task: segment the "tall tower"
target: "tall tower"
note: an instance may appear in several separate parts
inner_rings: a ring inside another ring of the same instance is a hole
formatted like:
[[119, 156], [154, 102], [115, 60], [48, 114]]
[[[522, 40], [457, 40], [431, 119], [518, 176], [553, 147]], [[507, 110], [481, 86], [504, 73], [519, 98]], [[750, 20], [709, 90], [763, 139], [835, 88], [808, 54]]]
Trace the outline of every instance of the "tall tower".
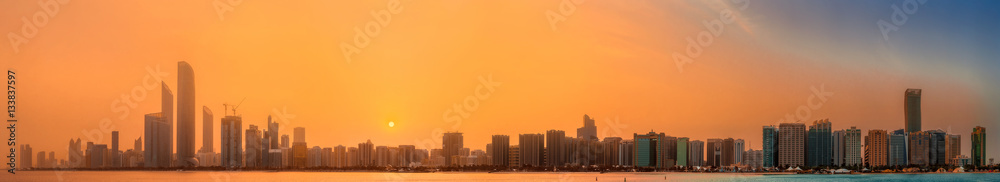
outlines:
[[203, 145], [200, 151], [204, 153], [214, 153], [213, 136], [213, 114], [211, 110], [207, 106], [203, 106]]
[[195, 101], [194, 72], [191, 66], [186, 62], [178, 62], [177, 115], [177, 158], [180, 166], [185, 167], [193, 167], [198, 165], [199, 163], [195, 157], [195, 146]]
[[462, 133], [454, 132], [450, 132], [443, 135], [443, 140], [442, 147], [446, 165], [451, 165], [452, 161], [452, 156], [459, 155], [459, 151], [464, 147], [464, 138]]
[[905, 126], [905, 132], [908, 133], [919, 131], [923, 131], [921, 129], [921, 89], [907, 89], [905, 93], [904, 102]]
[[156, 135], [155, 138], [146, 137], [153, 141], [151, 144], [156, 145], [156, 149], [153, 153], [157, 156], [161, 156], [165, 155], [167, 157], [156, 157], [157, 162], [152, 163], [158, 167], [170, 167], [171, 160], [170, 158], [171, 154], [174, 150], [173, 146], [174, 146], [173, 136], [174, 130], [174, 101], [175, 95], [165, 83], [161, 81], [161, 90], [162, 94], [161, 99], [161, 111], [159, 115], [160, 119], [159, 122], [154, 122], [153, 125], [155, 125], [153, 133]]
[[580, 128], [577, 129], [577, 138], [579, 138], [589, 140], [598, 140], [597, 133], [596, 125], [595, 124], [595, 120], [587, 115], [584, 115], [584, 126]]
[[986, 160], [986, 131], [984, 127], [978, 126], [973, 129], [973, 131], [971, 134], [971, 139], [972, 143], [971, 148], [971, 158], [973, 166], [982, 166], [987, 165]]
[[279, 135], [278, 130], [279, 132], [279, 126], [277, 122], [272, 122], [272, 117], [268, 115], [268, 131], [270, 136], [270, 144], [269, 148], [272, 149], [280, 149], [279, 139]]

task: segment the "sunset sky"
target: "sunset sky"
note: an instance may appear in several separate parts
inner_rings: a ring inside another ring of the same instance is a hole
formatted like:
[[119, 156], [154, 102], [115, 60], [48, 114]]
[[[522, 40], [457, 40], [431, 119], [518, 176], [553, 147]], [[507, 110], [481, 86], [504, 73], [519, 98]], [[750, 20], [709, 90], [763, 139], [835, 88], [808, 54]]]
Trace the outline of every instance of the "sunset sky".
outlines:
[[[186, 61], [194, 67], [196, 91], [196, 149], [202, 147], [201, 105], [214, 110], [216, 131], [226, 103], [235, 104], [246, 98], [237, 111], [243, 116], [244, 130], [249, 124], [264, 126], [269, 114], [283, 122], [280, 134], [291, 134], [293, 127], [305, 127], [309, 147], [354, 146], [369, 139], [376, 145], [430, 144], [439, 149], [442, 131], [464, 132], [465, 148], [484, 149], [493, 134], [515, 135], [559, 129], [574, 137], [586, 114], [597, 119], [598, 136], [631, 138], [633, 133], [657, 132], [704, 141], [709, 138], [743, 138], [751, 149], [760, 149], [761, 126], [776, 125], [789, 115], [803, 122], [829, 118], [835, 131], [857, 125], [866, 136], [869, 129], [903, 129], [903, 92], [908, 88], [922, 88], [923, 130], [940, 129], [962, 136], [962, 155], [969, 155], [970, 135], [974, 126], [987, 127], [988, 158], [1000, 157], [1000, 37], [1000, 1], [927, 1], [911, 13], [900, 12], [908, 18], [884, 37], [878, 21], [893, 23], [894, 6], [904, 8], [905, 1], [840, 0], [836, 1], [728, 1], [589, 0], [576, 5], [572, 0], [516, 1], [402, 1], [396, 6], [390, 1], [245, 1], [236, 5], [226, 1], [71, 1], [0, 1], [0, 31], [6, 39], [0, 42], [0, 66], [17, 71], [18, 144], [29, 144], [37, 151], [55, 151], [58, 159], [65, 159], [69, 139], [110, 143], [110, 130], [101, 130], [104, 118], [121, 134], [120, 149], [132, 149], [132, 142], [143, 134], [143, 114], [160, 112], [159, 87], [144, 87], [151, 70], [161, 70], [164, 82], [177, 92], [177, 62]], [[357, 31], [377, 32], [364, 47], [356, 45]], [[688, 55], [690, 40], [706, 42], [699, 55]], [[714, 28], [711, 24], [727, 17], [719, 14], [732, 15], [733, 21]], [[342, 44], [358, 47], [358, 52], [345, 56]], [[480, 104], [472, 110], [464, 108], [468, 97]], [[491, 93], [482, 84], [481, 79], [496, 82]], [[692, 58], [679, 66], [674, 54]], [[123, 95], [136, 104], [134, 108], [122, 104]], [[467, 119], [454, 111], [456, 105], [467, 113]], [[816, 93], [825, 94], [826, 100], [811, 99]], [[219, 131], [212, 136], [219, 152]], [[38, 29], [35, 33], [23, 31], [27, 25]], [[386, 11], [392, 16], [372, 16]]]

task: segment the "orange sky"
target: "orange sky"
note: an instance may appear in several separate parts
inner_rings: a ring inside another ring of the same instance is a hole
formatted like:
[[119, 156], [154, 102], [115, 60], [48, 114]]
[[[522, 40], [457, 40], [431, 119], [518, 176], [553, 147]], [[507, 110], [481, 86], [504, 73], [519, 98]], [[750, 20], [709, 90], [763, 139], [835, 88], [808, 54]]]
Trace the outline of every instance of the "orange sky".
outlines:
[[[245, 1], [219, 16], [211, 1], [72, 1], [64, 5], [31, 40], [15, 49], [6, 40], [0, 46], [3, 66], [18, 70], [18, 143], [30, 144], [38, 151], [52, 151], [64, 159], [69, 138], [89, 140], [85, 134], [97, 131], [105, 136], [95, 143], [110, 143], [110, 132], [101, 130], [100, 121], [107, 118], [121, 134], [121, 149], [131, 149], [132, 141], [142, 135], [142, 114], [159, 112], [159, 88], [151, 89], [127, 114], [113, 109], [120, 97], [141, 89], [149, 67], [170, 74], [163, 78], [176, 94], [177, 61], [188, 61], [195, 70], [196, 105], [212, 108], [217, 121], [223, 114], [223, 103], [235, 104], [246, 97], [239, 109], [245, 124], [265, 125], [267, 116], [286, 110], [288, 121], [280, 133], [291, 133], [292, 127], [305, 127], [309, 146], [354, 146], [370, 138], [376, 145], [416, 144], [420, 141], [433, 141], [440, 148], [440, 137], [435, 131], [464, 132], [466, 148], [483, 149], [493, 134], [543, 133], [550, 129], [564, 130], [574, 137], [585, 113], [597, 119], [599, 136], [631, 137], [632, 133], [654, 131], [701, 140], [709, 138], [744, 138], [753, 149], [760, 149], [761, 126], [774, 124], [806, 103], [816, 87], [834, 94], [805, 121], [829, 118], [835, 130], [857, 126], [865, 131], [872, 129], [894, 130], [903, 128], [903, 91], [908, 88], [923, 88], [923, 129], [942, 129], [963, 135], [965, 143], [973, 126], [981, 125], [995, 131], [997, 118], [982, 101], [985, 80], [975, 80], [976, 73], [953, 67], [928, 66], [900, 62], [918, 56], [894, 54], [891, 45], [875, 55], [851, 52], [851, 44], [832, 42], [801, 43], [807, 36], [767, 21], [768, 17], [758, 16], [727, 1], [589, 1], [579, 5], [552, 29], [545, 12], [559, 12], [560, 1], [402, 1], [400, 10], [348, 63], [340, 45], [354, 42], [356, 28], [377, 20], [369, 12], [387, 9], [386, 1]], [[738, 13], [736, 22], [726, 25], [723, 33], [681, 72], [670, 55], [686, 50], [686, 39], [706, 30], [701, 22], [719, 17], [718, 12], [728, 10]], [[459, 124], [444, 121], [443, 114], [475, 93], [481, 76], [503, 83]], [[2, 32], [21, 32], [21, 18], [42, 11], [34, 1], [7, 1], [0, 8], [0, 26]], [[201, 110], [196, 115], [197, 148], [201, 148]], [[847, 59], [872, 60], [864, 64], [834, 61]], [[963, 153], [968, 155], [969, 143], [963, 144]], [[620, 124], [608, 124], [617, 117]], [[218, 130], [213, 138], [218, 146]]]

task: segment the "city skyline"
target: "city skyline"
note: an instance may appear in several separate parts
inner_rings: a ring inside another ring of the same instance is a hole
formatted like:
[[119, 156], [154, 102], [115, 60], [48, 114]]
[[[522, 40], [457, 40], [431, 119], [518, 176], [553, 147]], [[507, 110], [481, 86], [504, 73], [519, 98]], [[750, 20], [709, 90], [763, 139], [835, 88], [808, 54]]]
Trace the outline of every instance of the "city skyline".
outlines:
[[[597, 138], [621, 137], [653, 131], [704, 141], [713, 138], [745, 138], [748, 150], [762, 148], [760, 126], [799, 121], [806, 123], [829, 117], [834, 131], [855, 126], [864, 133], [875, 128], [890, 131], [905, 128], [903, 89], [916, 88], [926, 91], [920, 96], [922, 130], [940, 130], [961, 135], [963, 142], [973, 138], [968, 130], [976, 126], [998, 128], [1000, 101], [993, 57], [999, 57], [988, 40], [996, 40], [996, 35], [985, 33], [966, 35], [965, 29], [945, 30], [935, 27], [957, 27], [949, 22], [995, 13], [972, 11], [972, 15], [946, 15], [950, 7], [978, 6], [967, 2], [920, 9], [921, 13], [886, 40], [873, 24], [890, 16], [892, 2], [865, 2], [857, 8], [876, 11], [834, 17], [773, 10], [790, 7], [808, 12], [829, 12], [820, 5], [843, 5], [839, 2], [794, 3], [754, 2], [745, 10], [741, 3], [683, 2], [655, 2], [657, 8], [614, 2], [590, 2], [553, 31], [541, 14], [559, 4], [539, 2], [474, 2], [470, 4], [511, 6], [523, 13], [410, 3], [368, 46], [348, 61], [340, 52], [340, 42], [354, 42], [354, 28], [373, 21], [368, 8], [338, 8], [323, 14], [348, 20], [315, 16], [315, 9], [296, 11], [270, 9], [266, 7], [306, 7], [324, 2], [303, 2], [294, 6], [275, 2], [247, 3], [221, 21], [203, 6], [188, 2], [175, 4], [155, 2], [138, 7], [127, 3], [93, 2], [73, 4], [75, 9], [106, 8], [106, 12], [75, 11], [68, 6], [16, 54], [7, 43], [0, 48], [4, 66], [19, 69], [21, 120], [28, 121], [19, 124], [18, 143], [30, 144], [34, 151], [54, 151], [58, 159], [67, 156], [66, 139], [81, 139], [86, 143], [110, 144], [112, 131], [119, 131], [119, 141], [132, 141], [144, 135], [145, 114], [162, 112], [158, 84], [173, 89], [175, 106], [182, 106], [177, 62], [190, 62], [197, 76], [193, 109], [199, 106], [215, 111], [213, 127], [222, 129], [220, 122], [230, 111], [222, 104], [236, 104], [247, 98], [238, 111], [243, 117], [240, 133], [251, 124], [270, 130], [267, 118], [273, 116], [282, 135], [291, 135], [295, 127], [308, 127], [309, 146], [350, 146], [367, 140], [386, 146], [431, 144], [441, 148], [439, 133], [463, 132], [467, 148], [484, 149], [494, 135], [507, 135], [512, 142], [521, 134], [561, 130], [565, 136], [579, 136], [580, 116], [587, 115], [595, 120]], [[726, 26], [711, 46], [700, 47], [705, 53], [679, 70], [670, 53], [684, 53], [701, 32], [712, 32], [702, 24], [719, 18], [718, 12], [727, 9], [741, 12], [739, 20]], [[201, 124], [185, 124], [195, 135], [182, 151], [193, 151], [204, 145]], [[604, 18], [619, 11], [653, 12], [667, 18], [633, 15], [622, 17], [624, 23]], [[37, 8], [13, 8], [3, 18], [19, 23], [22, 15], [31, 15]], [[170, 130], [170, 152], [182, 150], [176, 131]], [[993, 24], [961, 24], [985, 32], [997, 32]], [[172, 128], [181, 126], [179, 109], [168, 117]], [[351, 2], [362, 7], [386, 8], [384, 2]], [[3, 24], [0, 29], [19, 33], [20, 24]], [[163, 11], [178, 10], [201, 13], [163, 16]], [[988, 157], [1000, 154], [999, 146], [987, 145]], [[220, 137], [213, 137], [213, 151], [222, 151]], [[332, 24], [317, 26], [301, 17], [309, 17]], [[205, 113], [194, 111], [184, 122], [193, 122]], [[810, 36], [788, 30], [802, 30], [830, 36]], [[469, 13], [477, 16], [447, 18], [450, 13]], [[961, 145], [962, 155], [969, 155], [972, 145]], [[838, 23], [843, 27], [817, 26], [820, 22]], [[143, 19], [112, 16], [126, 13]], [[425, 28], [427, 24], [440, 25], [443, 29]], [[452, 34], [452, 38], [434, 39], [442, 34]], [[997, 141], [997, 135], [987, 135], [987, 141]], [[826, 21], [800, 21], [807, 17]], [[37, 7], [33, 2], [16, 6]], [[249, 20], [274, 16], [261, 22]], [[694, 7], [697, 11], [672, 7]]]

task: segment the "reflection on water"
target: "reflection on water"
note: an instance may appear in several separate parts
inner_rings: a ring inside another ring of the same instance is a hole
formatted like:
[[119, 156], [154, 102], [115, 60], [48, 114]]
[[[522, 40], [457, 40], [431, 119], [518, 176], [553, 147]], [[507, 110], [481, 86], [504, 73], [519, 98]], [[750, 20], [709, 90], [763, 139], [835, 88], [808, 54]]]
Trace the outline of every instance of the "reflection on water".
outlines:
[[191, 172], [157, 171], [123, 171], [113, 172], [91, 171], [23, 171], [13, 175], [7, 174], [2, 181], [6, 181], [12, 175], [15, 181], [162, 181], [166, 182], [187, 181], [222, 182], [233, 181], [499, 181], [651, 181], [829, 181], [896, 181], [900, 180], [911, 181], [988, 181], [1000, 179], [1000, 174], [996, 173], [984, 174], [980, 173], [908, 174], [872, 174], [850, 175], [772, 175], [716, 173], [712, 174], [704, 173], [608, 173], [604, 174], [594, 173], [393, 173], [339, 172], [212, 172], [205, 171]]

